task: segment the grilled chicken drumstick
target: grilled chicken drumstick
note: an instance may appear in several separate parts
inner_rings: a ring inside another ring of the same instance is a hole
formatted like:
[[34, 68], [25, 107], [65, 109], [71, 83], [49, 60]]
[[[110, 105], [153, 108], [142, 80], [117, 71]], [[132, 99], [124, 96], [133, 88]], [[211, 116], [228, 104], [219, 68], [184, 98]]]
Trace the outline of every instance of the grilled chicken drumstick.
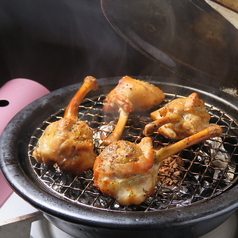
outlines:
[[96, 159], [93, 167], [94, 173], [94, 186], [98, 188], [102, 192], [116, 199], [122, 205], [140, 204], [154, 191], [159, 164], [155, 159], [155, 153], [153, 149], [152, 142], [150, 137], [146, 137], [138, 144], [123, 140], [119, 140], [112, 143], [104, 149]]
[[103, 110], [107, 113], [111, 113], [117, 111], [119, 112], [119, 118], [115, 128], [111, 134], [104, 140], [104, 144], [107, 145], [119, 139], [122, 133], [128, 118], [130, 112], [135, 111], [139, 111], [148, 110], [154, 106], [158, 105], [164, 100], [165, 96], [163, 92], [159, 88], [154, 85], [147, 82], [135, 79], [128, 76], [125, 76], [119, 80], [118, 85], [109, 93], [104, 101], [104, 105]]
[[86, 122], [82, 121], [78, 121], [78, 107], [82, 100], [88, 92], [92, 90], [96, 90], [98, 87], [97, 80], [93, 77], [89, 76], [84, 79], [83, 84], [78, 91], [74, 96], [68, 105], [64, 113], [64, 117], [58, 121], [54, 122], [47, 126], [47, 127], [42, 135], [39, 139], [35, 148], [33, 152], [33, 157], [40, 163], [44, 163], [47, 165], [51, 165], [57, 163], [60, 168], [69, 172], [72, 174], [78, 174], [89, 168], [93, 166], [96, 156], [93, 150], [94, 149], [93, 140], [93, 133], [91, 129]]
[[163, 107], [155, 111], [150, 114], [154, 121], [146, 125], [144, 129], [144, 134], [147, 136], [151, 134], [156, 131], [168, 138], [175, 139], [181, 139], [194, 134], [204, 129], [209, 126], [210, 114], [206, 110], [204, 102], [200, 99], [197, 93], [193, 93], [186, 98], [178, 98], [170, 102]]
[[152, 194], [157, 180], [158, 169], [162, 160], [190, 146], [208, 139], [212, 137], [220, 136], [222, 132], [221, 126], [216, 125], [212, 125], [198, 133], [184, 139], [176, 143], [162, 148], [158, 150], [153, 150], [152, 141], [150, 137], [144, 137], [139, 144], [136, 144], [128, 141], [120, 140], [114, 142], [105, 148], [96, 159], [93, 169], [94, 171], [94, 186], [98, 188], [102, 192], [109, 195], [117, 200], [120, 204], [125, 205], [139, 204], [146, 200], [146, 198]]

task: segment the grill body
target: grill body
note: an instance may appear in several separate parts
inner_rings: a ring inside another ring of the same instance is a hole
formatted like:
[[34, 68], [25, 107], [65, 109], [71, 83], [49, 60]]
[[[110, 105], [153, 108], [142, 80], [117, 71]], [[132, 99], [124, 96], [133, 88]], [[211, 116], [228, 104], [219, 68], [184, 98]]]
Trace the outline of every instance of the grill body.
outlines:
[[[154, 238], [165, 238], [169, 237], [174, 238], [181, 238], [185, 237], [192, 238], [198, 237], [209, 232], [214, 229], [221, 224], [227, 219], [231, 216], [232, 212], [228, 212], [230, 213], [223, 214], [212, 219], [209, 217], [205, 218], [205, 217], [201, 220], [187, 224], [184, 222], [174, 222], [174, 224], [162, 225], [158, 224], [158, 226], [151, 228], [151, 224], [147, 224], [142, 226], [138, 224], [139, 225], [132, 228], [125, 228], [125, 223], [118, 222], [118, 227], [100, 227], [96, 224], [93, 226], [83, 225], [80, 223], [74, 223], [59, 219], [50, 215], [44, 215], [48, 220], [61, 229], [74, 237], [87, 238], [108, 238], [112, 237], [119, 238], [123, 237], [128, 238], [132, 236], [135, 236], [139, 238], [149, 237]], [[162, 224], [166, 222], [163, 218], [163, 213], [161, 217], [155, 217], [155, 219], [159, 219]], [[183, 215], [181, 215], [180, 219], [183, 220]]]

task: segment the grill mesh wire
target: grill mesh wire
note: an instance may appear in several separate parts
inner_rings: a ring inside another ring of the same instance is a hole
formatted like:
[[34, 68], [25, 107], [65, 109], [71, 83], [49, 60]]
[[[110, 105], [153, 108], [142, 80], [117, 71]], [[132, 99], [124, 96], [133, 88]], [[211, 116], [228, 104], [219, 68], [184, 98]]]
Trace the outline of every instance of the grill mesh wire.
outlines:
[[[211, 123], [218, 124], [222, 127], [223, 133], [221, 137], [212, 139], [186, 149], [179, 153], [179, 157], [183, 159], [183, 165], [180, 169], [181, 179], [176, 183], [171, 186], [163, 184], [163, 179], [165, 180], [167, 176], [161, 175], [153, 194], [141, 204], [136, 206], [122, 206], [112, 198], [102, 193], [93, 186], [93, 171], [90, 169], [77, 176], [73, 177], [62, 171], [56, 167], [49, 168], [43, 164], [37, 163], [32, 156], [33, 149], [45, 128], [52, 122], [60, 119], [63, 115], [64, 109], [57, 112], [42, 122], [31, 137], [28, 150], [28, 156], [31, 167], [42, 186], [51, 193], [65, 198], [72, 202], [100, 209], [123, 211], [154, 211], [189, 205], [207, 200], [220, 194], [235, 184], [237, 180], [238, 144], [237, 138], [238, 132], [238, 124], [224, 112], [215, 107], [207, 104], [206, 107], [211, 116]], [[79, 108], [79, 120], [83, 120], [88, 122], [89, 126], [93, 128], [95, 137], [95, 148], [98, 153], [103, 149], [97, 137], [98, 134], [103, 133], [108, 134], [111, 128], [107, 125], [115, 125], [117, 118], [113, 115], [107, 115], [103, 114], [102, 110], [104, 95], [100, 95], [95, 97], [85, 99]], [[141, 114], [131, 114], [121, 139], [128, 140], [137, 143], [141, 140], [144, 126], [150, 121], [149, 112]], [[154, 133], [152, 137], [155, 147], [165, 146], [174, 142], [158, 134]], [[166, 94], [166, 98], [160, 107], [174, 99], [182, 96], [171, 94]]]

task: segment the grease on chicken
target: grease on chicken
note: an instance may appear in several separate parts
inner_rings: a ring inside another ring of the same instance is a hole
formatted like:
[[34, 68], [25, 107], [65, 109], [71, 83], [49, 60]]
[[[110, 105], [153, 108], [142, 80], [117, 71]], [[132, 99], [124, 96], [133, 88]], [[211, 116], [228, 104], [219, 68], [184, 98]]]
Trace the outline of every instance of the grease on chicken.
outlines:
[[92, 90], [96, 90], [98, 86], [97, 81], [94, 77], [89, 76], [84, 79], [84, 83], [72, 99], [67, 107], [63, 118], [48, 125], [42, 135], [39, 139], [35, 148], [32, 155], [40, 163], [44, 163], [47, 165], [52, 165], [56, 163], [62, 170], [66, 170], [72, 174], [78, 174], [89, 168], [93, 166], [96, 156], [94, 152], [93, 137], [93, 133], [91, 129], [86, 122], [82, 121], [78, 121], [78, 107], [82, 100], [88, 92]]
[[197, 93], [193, 93], [186, 98], [178, 98], [170, 102], [163, 107], [151, 113], [151, 116], [154, 121], [146, 125], [144, 129], [144, 134], [147, 136], [151, 134], [155, 131], [157, 131], [166, 137], [173, 139], [181, 139], [194, 134], [204, 129], [209, 126], [210, 115], [207, 111], [204, 103], [199, 97]]
[[130, 112], [137, 111], [143, 111], [148, 110], [154, 106], [158, 105], [164, 100], [165, 96], [163, 92], [157, 87], [151, 83], [135, 79], [128, 76], [125, 76], [119, 80], [118, 85], [109, 93], [104, 101], [104, 105], [103, 110], [107, 113], [112, 113], [118, 110], [119, 114], [119, 118], [116, 126], [114, 130], [110, 136], [104, 140], [104, 144], [108, 145], [109, 144], [119, 139], [122, 133], [128, 118]]

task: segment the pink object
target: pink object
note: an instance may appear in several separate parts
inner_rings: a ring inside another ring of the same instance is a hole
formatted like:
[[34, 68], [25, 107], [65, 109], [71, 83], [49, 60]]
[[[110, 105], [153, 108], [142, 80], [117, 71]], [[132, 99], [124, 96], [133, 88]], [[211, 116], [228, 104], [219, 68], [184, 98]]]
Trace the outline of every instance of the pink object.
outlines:
[[[18, 79], [13, 79], [9, 81], [0, 88], [0, 113], [1, 117], [0, 122], [0, 137], [2, 132], [10, 120], [22, 109], [30, 103], [39, 98], [49, 93], [50, 91], [42, 85], [32, 80], [21, 78], [16, 78]], [[12, 192], [11, 188], [10, 188], [5, 179], [1, 171], [0, 172], [0, 207], [5, 202]]]

